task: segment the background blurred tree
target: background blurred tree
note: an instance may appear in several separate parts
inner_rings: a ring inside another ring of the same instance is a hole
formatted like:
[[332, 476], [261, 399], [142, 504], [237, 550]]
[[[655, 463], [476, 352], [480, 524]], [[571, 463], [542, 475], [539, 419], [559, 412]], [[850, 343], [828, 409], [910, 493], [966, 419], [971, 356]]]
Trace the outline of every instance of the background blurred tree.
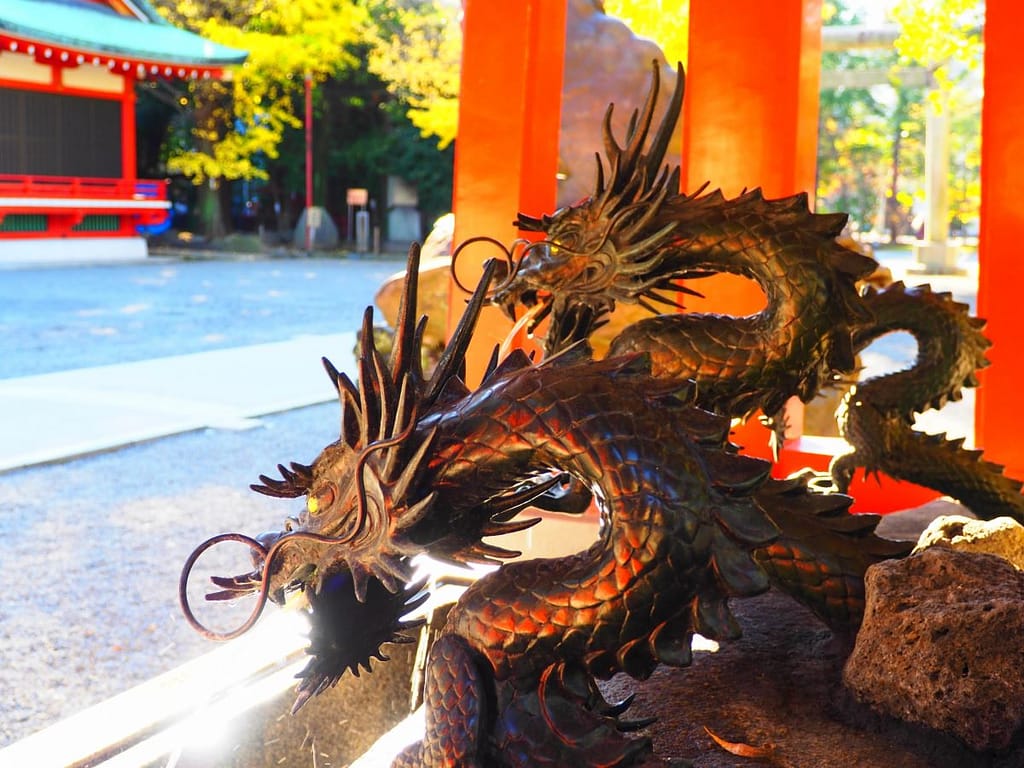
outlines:
[[318, 82], [357, 66], [358, 60], [350, 49], [365, 36], [368, 18], [361, 4], [353, 0], [156, 0], [155, 5], [170, 21], [219, 43], [249, 51], [249, 59], [240, 67], [235, 67], [231, 81], [204, 80], [188, 82], [184, 91], [173, 92], [166, 101], [179, 104], [183, 115], [189, 115], [189, 129], [174, 132], [167, 153], [167, 170], [184, 174], [197, 186], [201, 214], [207, 234], [215, 238], [225, 233], [221, 187], [224, 180], [269, 178], [263, 160], [276, 158], [284, 130], [302, 125], [296, 111], [297, 95], [303, 91], [306, 72]]
[[[864, 88], [840, 87], [821, 91], [817, 189], [818, 207], [823, 210], [846, 210], [858, 231], [886, 231], [891, 239], [914, 232], [913, 207], [923, 196], [925, 121], [928, 101], [942, 102], [953, 108], [950, 184], [954, 206], [954, 225], [977, 217], [980, 146], [980, 90], [970, 78], [981, 63], [979, 33], [984, 4], [978, 0], [899, 0], [890, 6], [890, 18], [901, 27], [895, 47], [872, 50], [826, 51], [823, 55], [824, 70], [889, 69], [889, 84]], [[852, 25], [864, 23], [853, 2], [831, 0], [825, 4], [826, 25]], [[928, 89], [901, 82], [900, 72], [909, 68], [924, 68], [934, 86]]]
[[948, 112], [950, 120], [950, 171], [948, 181], [950, 192], [952, 235], [962, 234], [967, 223], [977, 219], [980, 213], [980, 167], [981, 73], [983, 57], [982, 33], [985, 7], [984, 0], [896, 0], [892, 12], [893, 19], [900, 25], [901, 33], [895, 44], [901, 63], [923, 67], [929, 71], [935, 86], [927, 96], [935, 110]]
[[427, 0], [373, 0], [370, 4], [370, 11], [375, 23], [371, 36], [372, 44], [368, 60], [368, 69], [387, 83], [388, 91], [404, 104], [407, 117], [424, 137], [435, 136], [440, 150], [445, 148], [457, 137], [458, 101], [462, 40], [460, 10], [453, 4], [443, 4]]
[[[875, 88], [839, 86], [822, 90], [820, 94], [816, 193], [818, 210], [843, 211], [849, 213], [851, 226], [858, 231], [868, 231], [874, 227], [886, 178], [887, 160], [890, 156], [891, 144], [886, 105]], [[892, 54], [870, 51], [824, 51], [822, 55], [822, 70], [867, 70], [892, 64]], [[841, 1], [825, 3], [825, 25], [850, 26], [862, 23], [861, 17]]]

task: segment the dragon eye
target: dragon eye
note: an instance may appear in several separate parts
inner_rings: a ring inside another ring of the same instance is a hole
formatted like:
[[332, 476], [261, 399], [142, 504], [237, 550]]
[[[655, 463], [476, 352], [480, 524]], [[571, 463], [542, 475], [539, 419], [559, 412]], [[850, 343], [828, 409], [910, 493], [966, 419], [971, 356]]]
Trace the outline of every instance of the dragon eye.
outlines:
[[333, 483], [329, 483], [307, 498], [306, 507], [309, 514], [315, 516], [331, 506], [335, 499], [336, 495]]

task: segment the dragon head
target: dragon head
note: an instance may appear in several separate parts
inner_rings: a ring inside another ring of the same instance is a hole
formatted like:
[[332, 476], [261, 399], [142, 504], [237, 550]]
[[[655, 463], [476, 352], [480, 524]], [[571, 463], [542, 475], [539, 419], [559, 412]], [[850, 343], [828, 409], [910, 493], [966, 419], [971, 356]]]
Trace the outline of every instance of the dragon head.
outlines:
[[684, 89], [684, 71], [679, 66], [676, 85], [664, 118], [644, 152], [660, 88], [659, 66], [654, 62], [651, 88], [641, 109], [631, 115], [624, 146], [619, 146], [610, 127], [614, 104], [608, 106], [603, 125], [606, 166], [598, 155], [595, 192], [579, 203], [538, 218], [520, 214], [515, 224], [523, 231], [543, 233], [543, 239], [530, 243], [522, 241], [519, 259], [510, 256], [509, 273], [490, 298], [514, 320], [520, 304], [531, 313], [528, 330], [532, 331], [545, 317], [551, 316], [545, 352], [551, 354], [587, 336], [620, 301], [640, 304], [657, 314], [654, 303], [677, 305], [660, 291], [694, 293], [675, 281], [703, 274], [672, 269], [666, 257], [675, 238], [677, 225], [671, 216], [662, 216], [665, 200], [679, 197], [679, 169], [661, 165], [680, 112]]
[[[380, 645], [413, 641], [402, 632], [420, 624], [402, 619], [425, 600], [424, 583], [415, 581], [412, 558], [426, 551], [438, 534], [423, 534], [423, 522], [431, 532], [445, 528], [429, 522], [437, 494], [431, 489], [430, 449], [438, 432], [428, 415], [469, 392], [461, 380], [468, 344], [495, 268], [488, 268], [447, 348], [430, 379], [423, 377], [420, 350], [424, 318], [414, 324], [419, 248], [410, 249], [405, 288], [390, 356], [386, 360], [374, 342], [372, 307], [364, 315], [356, 383], [325, 359], [323, 363], [338, 393], [342, 408], [340, 438], [322, 451], [312, 464], [278, 465], [280, 479], [261, 475], [253, 490], [277, 498], [305, 498], [305, 507], [298, 516], [287, 520], [282, 530], [252, 538], [237, 534], [216, 535], [196, 549], [186, 563], [178, 588], [182, 607], [192, 626], [212, 639], [234, 638], [254, 625], [267, 601], [282, 603], [290, 593], [304, 592], [311, 612], [311, 660], [303, 672], [296, 707], [334, 683], [348, 670], [357, 675], [361, 666], [369, 670], [371, 658], [384, 658]], [[240, 575], [210, 579], [220, 590], [206, 595], [206, 600], [225, 600], [256, 592], [259, 602], [247, 622], [233, 632], [221, 634], [206, 629], [194, 616], [187, 599], [187, 580], [198, 557], [213, 545], [229, 540], [242, 542], [251, 548], [254, 570]], [[449, 559], [468, 563], [482, 552], [494, 554], [499, 550], [481, 543], [479, 537], [522, 527], [520, 523], [501, 524], [485, 519], [478, 529], [460, 532], [458, 542], [446, 544]], [[545, 489], [537, 485], [507, 496], [491, 510], [502, 515]]]

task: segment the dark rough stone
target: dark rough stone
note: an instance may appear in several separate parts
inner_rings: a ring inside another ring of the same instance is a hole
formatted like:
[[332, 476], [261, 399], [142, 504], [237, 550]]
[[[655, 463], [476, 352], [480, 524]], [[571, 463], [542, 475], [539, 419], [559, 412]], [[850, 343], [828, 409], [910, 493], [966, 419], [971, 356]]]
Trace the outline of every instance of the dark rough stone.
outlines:
[[1024, 742], [1024, 574], [997, 556], [932, 548], [905, 559], [877, 564], [868, 571], [866, 617], [844, 672], [844, 682], [859, 700], [890, 716], [952, 734], [976, 751], [1002, 751]]

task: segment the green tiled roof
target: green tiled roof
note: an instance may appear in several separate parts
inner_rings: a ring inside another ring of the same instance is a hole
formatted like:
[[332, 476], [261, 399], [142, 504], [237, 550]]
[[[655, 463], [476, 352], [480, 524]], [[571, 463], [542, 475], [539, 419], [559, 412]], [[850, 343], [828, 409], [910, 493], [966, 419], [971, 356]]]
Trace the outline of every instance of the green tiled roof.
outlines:
[[118, 14], [107, 8], [91, 3], [72, 0], [0, 0], [0, 31], [45, 43], [67, 46], [79, 50], [168, 63], [213, 66], [224, 66], [244, 61], [248, 52], [213, 43], [195, 34], [174, 26], [160, 18], [146, 3], [134, 0], [133, 4], [140, 7], [151, 21], [145, 22]]

